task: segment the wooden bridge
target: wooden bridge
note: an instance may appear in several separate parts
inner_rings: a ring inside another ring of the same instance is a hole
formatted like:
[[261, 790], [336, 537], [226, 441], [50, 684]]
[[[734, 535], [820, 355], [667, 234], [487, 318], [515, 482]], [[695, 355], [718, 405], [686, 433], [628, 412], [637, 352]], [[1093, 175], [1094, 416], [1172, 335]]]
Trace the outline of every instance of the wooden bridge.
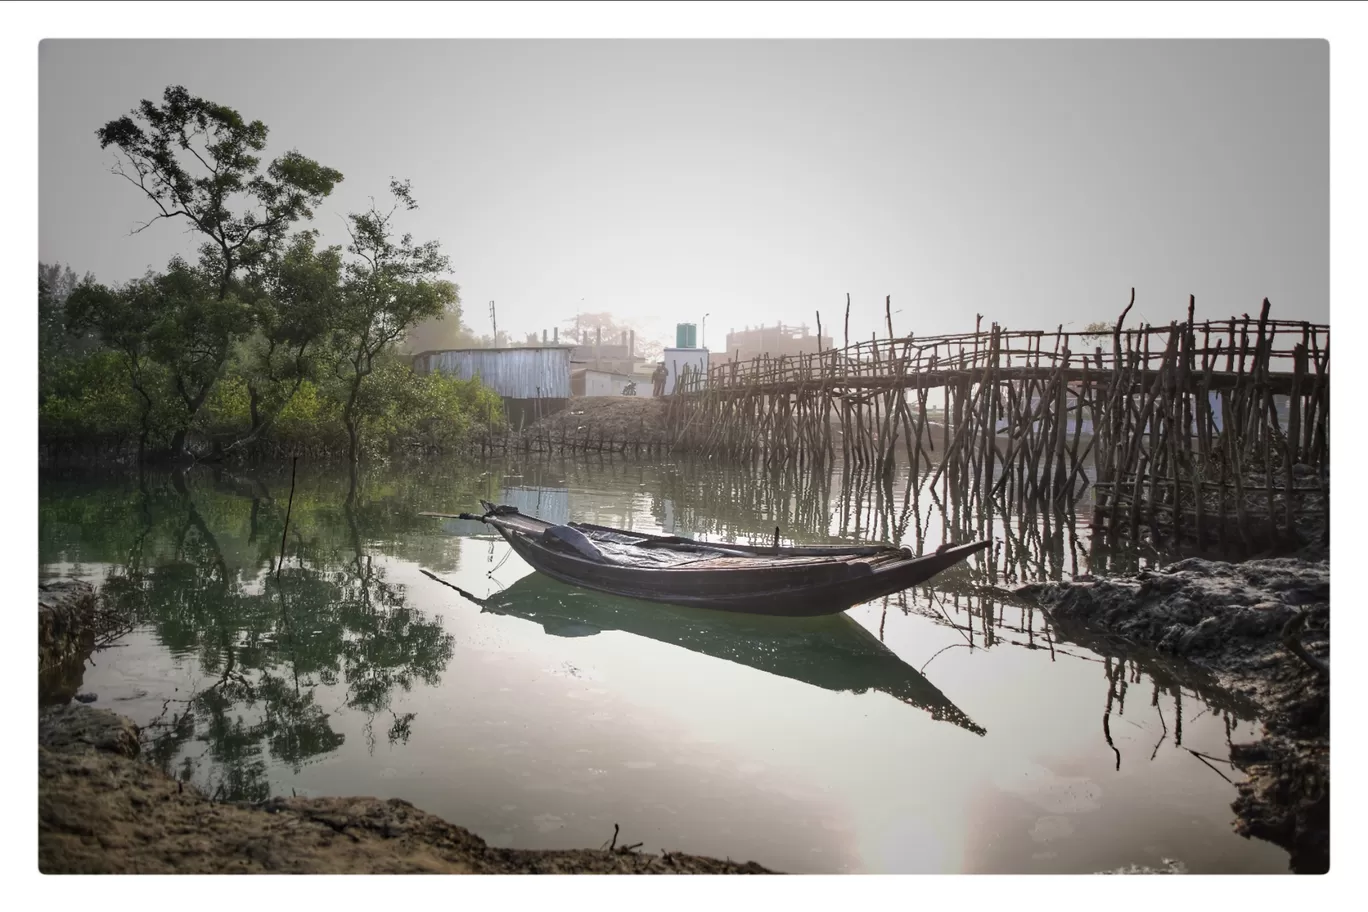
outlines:
[[921, 338], [889, 335], [821, 352], [724, 364], [683, 380], [671, 404], [670, 424], [675, 450], [766, 464], [826, 465], [838, 457], [848, 469], [886, 475], [900, 464], [991, 511], [1045, 500], [1071, 503], [1092, 484], [1095, 527], [1138, 538], [1142, 526], [1200, 540], [1285, 540], [1308, 536], [1298, 513], [1328, 511], [1330, 326], [1271, 318], [1267, 299], [1259, 315], [1196, 323], [1190, 298], [1187, 321], [1123, 328], [1133, 298], [1110, 333], [1010, 331], [996, 324], [969, 333]]

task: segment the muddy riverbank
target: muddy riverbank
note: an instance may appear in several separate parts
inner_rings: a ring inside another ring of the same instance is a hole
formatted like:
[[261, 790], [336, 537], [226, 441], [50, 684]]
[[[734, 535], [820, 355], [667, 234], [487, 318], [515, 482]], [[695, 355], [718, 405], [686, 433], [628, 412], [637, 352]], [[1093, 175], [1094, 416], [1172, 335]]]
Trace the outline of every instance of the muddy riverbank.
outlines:
[[93, 648], [95, 640], [94, 621], [96, 610], [96, 600], [93, 588], [86, 584], [70, 582], [39, 583], [38, 596], [38, 656], [40, 701], [55, 702], [70, 700], [80, 689], [85, 661]]
[[650, 855], [631, 843], [629, 830], [609, 839], [605, 848], [557, 851], [496, 849], [471, 832], [398, 799], [382, 800], [367, 797], [275, 798], [251, 804], [219, 802], [140, 759], [139, 731], [130, 719], [71, 700], [80, 685], [79, 671], [98, 636], [90, 625], [100, 615], [98, 595], [86, 584], [50, 584], [39, 589], [39, 664], [48, 705], [39, 712], [39, 869], [44, 873], [528, 873], [557, 874], [774, 874], [760, 865], [671, 852]]
[[1190, 662], [1210, 672], [1220, 685], [1257, 706], [1265, 728], [1264, 737], [1252, 743], [1232, 744], [1230, 762], [1247, 776], [1233, 805], [1238, 833], [1267, 840], [1288, 850], [1293, 872], [1325, 873], [1329, 866], [1329, 561], [1315, 558], [1283, 558], [1230, 563], [1193, 558], [1127, 578], [1093, 579], [1027, 585], [1015, 591], [1042, 606], [1065, 638], [1073, 631], [1084, 637], [1106, 636]]
[[275, 798], [254, 805], [219, 803], [138, 759], [138, 737], [132, 722], [110, 712], [76, 704], [44, 711], [39, 722], [39, 869], [44, 873], [335, 873], [742, 874], [772, 873], [752, 862], [738, 863], [679, 853], [650, 854], [627, 848], [624, 838], [613, 849], [536, 851], [492, 848], [474, 834], [402, 801], [361, 797]]

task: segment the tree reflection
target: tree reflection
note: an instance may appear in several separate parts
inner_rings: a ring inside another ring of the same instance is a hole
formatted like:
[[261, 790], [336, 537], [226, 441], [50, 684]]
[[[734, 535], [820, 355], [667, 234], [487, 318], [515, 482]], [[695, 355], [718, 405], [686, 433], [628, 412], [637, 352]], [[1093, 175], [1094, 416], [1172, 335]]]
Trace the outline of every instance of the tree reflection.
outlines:
[[350, 560], [340, 564], [346, 570], [338, 591], [338, 606], [342, 624], [350, 635], [343, 640], [338, 654], [347, 688], [346, 706], [365, 715], [364, 730], [370, 750], [374, 748], [373, 720], [382, 713], [389, 713], [392, 721], [386, 736], [391, 743], [407, 743], [414, 714], [395, 714], [391, 701], [396, 688], [408, 693], [417, 682], [433, 687], [453, 653], [452, 638], [433, 622], [404, 604], [404, 588], [391, 583], [364, 547], [355, 503], [348, 499], [343, 508], [351, 545]]
[[[375, 718], [388, 715], [383, 736], [395, 746], [408, 742], [416, 716], [393, 708], [395, 695], [421, 685], [435, 686], [453, 653], [452, 639], [438, 621], [407, 605], [404, 587], [389, 581], [368, 540], [393, 541], [418, 527], [417, 509], [395, 509], [394, 501], [347, 503], [326, 485], [296, 492], [284, 563], [277, 576], [286, 501], [263, 484], [211, 473], [180, 473], [140, 480], [141, 507], [130, 511], [118, 489], [46, 499], [39, 526], [66, 531], [65, 519], [81, 524], [79, 548], [68, 541], [39, 541], [49, 563], [71, 550], [108, 565], [101, 597], [150, 632], [173, 654], [193, 658], [206, 682], [164, 701], [160, 714], [142, 727], [146, 758], [184, 780], [196, 779], [216, 799], [257, 802], [270, 796], [273, 766], [298, 771], [343, 746], [346, 735], [335, 728], [341, 712], [363, 716], [362, 732], [373, 750]], [[91, 523], [88, 518], [107, 511], [118, 513], [115, 523]]]

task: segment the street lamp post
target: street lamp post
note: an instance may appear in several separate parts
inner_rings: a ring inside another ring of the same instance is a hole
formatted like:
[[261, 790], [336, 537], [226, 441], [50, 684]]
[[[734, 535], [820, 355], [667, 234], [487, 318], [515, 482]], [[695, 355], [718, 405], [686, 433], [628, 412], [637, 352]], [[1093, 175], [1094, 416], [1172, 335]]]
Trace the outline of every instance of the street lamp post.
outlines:
[[706, 320], [709, 314], [705, 313], [703, 317], [700, 336], [700, 348], [706, 348]]

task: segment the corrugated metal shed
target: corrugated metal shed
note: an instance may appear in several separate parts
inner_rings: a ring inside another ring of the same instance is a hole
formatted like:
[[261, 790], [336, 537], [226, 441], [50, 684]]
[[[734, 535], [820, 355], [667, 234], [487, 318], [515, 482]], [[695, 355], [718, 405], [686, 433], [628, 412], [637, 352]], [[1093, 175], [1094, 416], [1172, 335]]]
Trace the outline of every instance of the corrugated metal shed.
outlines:
[[483, 383], [505, 398], [518, 399], [567, 399], [571, 396], [570, 375], [570, 350], [567, 346], [508, 349], [474, 349], [425, 352], [415, 357], [415, 368], [422, 373], [439, 372], [468, 380], [477, 375]]

